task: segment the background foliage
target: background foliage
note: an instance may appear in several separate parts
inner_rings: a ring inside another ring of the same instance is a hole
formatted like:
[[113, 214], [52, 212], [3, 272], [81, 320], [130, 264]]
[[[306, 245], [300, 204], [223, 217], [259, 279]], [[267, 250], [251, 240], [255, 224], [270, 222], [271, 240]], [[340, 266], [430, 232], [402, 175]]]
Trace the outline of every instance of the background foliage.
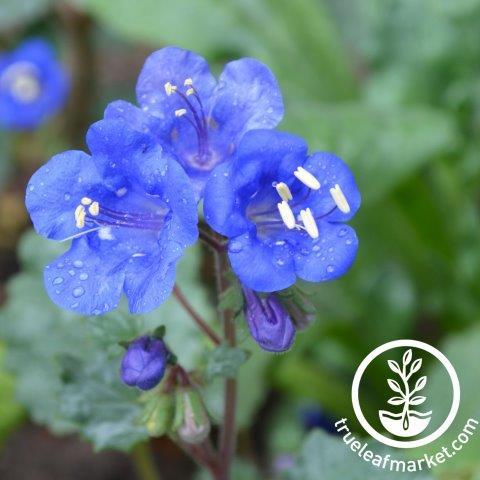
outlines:
[[[339, 440], [319, 432], [311, 434], [300, 448], [305, 429], [302, 413], [306, 407], [318, 406], [330, 420], [352, 415], [349, 396], [352, 375], [360, 360], [377, 345], [401, 337], [416, 338], [440, 346], [455, 366], [464, 387], [462, 409], [450, 434], [458, 432], [469, 416], [480, 416], [478, 386], [480, 379], [480, 289], [478, 280], [480, 261], [479, 185], [480, 175], [480, 79], [480, 0], [362, 0], [177, 0], [75, 0], [77, 10], [94, 21], [88, 33], [97, 58], [91, 73], [95, 83], [87, 98], [90, 120], [98, 118], [107, 102], [118, 97], [132, 98], [136, 75], [147, 52], [171, 43], [200, 52], [218, 67], [225, 60], [247, 55], [264, 60], [277, 75], [285, 97], [287, 115], [280, 128], [305, 136], [312, 149], [331, 150], [343, 157], [355, 172], [364, 201], [354, 223], [360, 239], [359, 258], [348, 276], [328, 285], [304, 285], [318, 308], [318, 318], [306, 334], [300, 334], [292, 351], [282, 356], [268, 356], [246, 341], [240, 347], [252, 353], [241, 367], [240, 420], [245, 444], [252, 441], [252, 427], [264, 431], [263, 466], [275, 471], [271, 460], [299, 451], [297, 463], [285, 473], [287, 479], [310, 479], [320, 471], [325, 479], [375, 478], [358, 462], [352, 464]], [[211, 349], [173, 299], [150, 316], [131, 318], [122, 310], [97, 319], [81, 318], [59, 310], [50, 303], [43, 290], [41, 270], [46, 261], [57, 253], [57, 246], [26, 233], [18, 246], [19, 265], [12, 262], [20, 233], [28, 227], [22, 204], [24, 180], [55, 151], [71, 146], [64, 132], [72, 111], [68, 109], [58, 118], [33, 134], [0, 134], [0, 237], [2, 281], [18, 270], [6, 287], [6, 300], [0, 316], [0, 337], [6, 347], [3, 364], [13, 377], [0, 372], [0, 440], [23, 415], [9, 392], [14, 381], [17, 401], [33, 419], [58, 433], [77, 431], [99, 449], [110, 447], [127, 450], [147, 434], [136, 422], [139, 410], [138, 393], [121, 386], [116, 372], [122, 350], [116, 343], [165, 323], [168, 340], [188, 367], [207, 366], [213, 354], [231, 368], [232, 357]], [[56, 43], [67, 65], [75, 66], [76, 49], [64, 18], [65, 2], [41, 0], [18, 1], [4, 0], [0, 6], [0, 41], [7, 49], [29, 33], [46, 35]], [[215, 327], [212, 287], [206, 252], [194, 248], [183, 261], [178, 283]], [[433, 473], [442, 479], [475, 480], [480, 475], [479, 436], [475, 438], [464, 452]], [[204, 388], [211, 416], [217, 419], [221, 408], [220, 375]], [[239, 463], [237, 477], [252, 479], [257, 467]], [[441, 389], [432, 370], [432, 392], [441, 400]], [[384, 388], [381, 374], [371, 386], [372, 393]]]

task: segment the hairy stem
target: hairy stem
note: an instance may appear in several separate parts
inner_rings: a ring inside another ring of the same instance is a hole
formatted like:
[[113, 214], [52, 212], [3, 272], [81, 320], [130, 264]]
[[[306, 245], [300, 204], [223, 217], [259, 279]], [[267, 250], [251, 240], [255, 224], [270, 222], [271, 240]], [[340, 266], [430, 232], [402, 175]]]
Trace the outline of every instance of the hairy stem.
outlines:
[[132, 456], [138, 478], [141, 480], [161, 480], [161, 477], [158, 471], [153, 458], [149, 443], [145, 442], [137, 445], [132, 452]]
[[206, 322], [200, 315], [193, 307], [189, 302], [179, 287], [175, 284], [173, 291], [174, 295], [178, 301], [182, 306], [189, 314], [197, 325], [212, 341], [215, 345], [219, 345], [221, 341], [220, 337], [216, 333]]
[[[235, 378], [228, 378], [225, 380], [224, 395], [224, 413], [223, 422], [220, 434], [220, 454], [221, 468], [219, 480], [229, 480], [232, 461], [235, 449], [236, 435], [235, 427], [236, 411], [237, 389], [237, 383]], [[216, 268], [217, 290], [219, 297], [228, 287], [228, 283], [224, 275], [228, 270], [228, 260], [225, 252], [222, 253], [216, 252]], [[220, 310], [219, 314], [223, 324], [225, 340], [229, 346], [234, 347], [236, 344], [234, 319], [231, 311], [227, 310]]]

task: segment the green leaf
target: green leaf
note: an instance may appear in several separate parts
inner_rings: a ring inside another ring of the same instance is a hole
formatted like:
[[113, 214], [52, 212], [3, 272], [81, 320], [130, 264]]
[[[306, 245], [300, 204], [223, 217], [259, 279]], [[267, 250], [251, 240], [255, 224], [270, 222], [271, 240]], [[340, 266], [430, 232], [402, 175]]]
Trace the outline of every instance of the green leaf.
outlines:
[[365, 204], [380, 200], [400, 183], [412, 175], [420, 168], [444, 155], [455, 147], [457, 140], [457, 133], [452, 118], [443, 112], [426, 107], [396, 108], [382, 109], [369, 106], [363, 103], [355, 103], [340, 105], [314, 105], [310, 104], [291, 104], [282, 128], [304, 136], [309, 143], [311, 151], [320, 150], [331, 151], [342, 157], [354, 170]]
[[[463, 430], [468, 420], [473, 419], [480, 421], [480, 400], [478, 394], [478, 386], [480, 382], [480, 327], [477, 325], [461, 333], [448, 338], [439, 348], [450, 361], [458, 374], [461, 390], [461, 400], [459, 410], [454, 421], [446, 433], [433, 443], [427, 446], [429, 451], [441, 450], [442, 446], [449, 446]], [[451, 475], [467, 471], [480, 470], [480, 459], [478, 455], [480, 447], [480, 428], [477, 424], [477, 430], [460, 452], [443, 464], [438, 466], [438, 470]], [[435, 361], [427, 373], [429, 385], [428, 389], [429, 407], [435, 412], [448, 412], [451, 400], [450, 387], [447, 382], [444, 367]], [[421, 454], [422, 449], [414, 449], [412, 454], [417, 455]]]
[[[92, 442], [96, 450], [110, 448], [127, 450], [140, 441], [148, 438], [147, 430], [139, 421], [142, 411], [138, 390], [124, 386], [119, 377], [119, 367], [124, 350], [118, 343], [152, 331], [160, 325], [165, 325], [167, 342], [174, 352], [178, 352], [180, 362], [188, 368], [198, 367], [205, 355], [205, 350], [212, 348], [211, 342], [202, 334], [175, 299], [171, 298], [156, 311], [144, 316], [133, 316], [127, 313], [125, 302], [116, 310], [104, 316], [87, 318], [58, 309], [47, 296], [44, 289], [42, 272], [44, 265], [58, 255], [67, 246], [46, 241], [30, 231], [21, 241], [20, 258], [24, 271], [11, 279], [7, 289], [7, 302], [0, 311], [0, 335], [7, 345], [6, 366], [15, 376], [16, 397], [36, 422], [47, 425], [55, 432], [76, 432]], [[177, 279], [190, 301], [208, 321], [215, 320], [215, 312], [209, 301], [209, 294], [198, 278], [201, 250], [198, 246], [189, 250], [179, 265]]]
[[[311, 433], [306, 439], [297, 457], [295, 466], [283, 476], [285, 480], [329, 480], [392, 480], [405, 478], [405, 473], [392, 472], [378, 468], [358, 457], [358, 455], [351, 451], [349, 446], [345, 445], [341, 438], [332, 436], [320, 430]], [[393, 458], [402, 458], [400, 450], [388, 449], [368, 440], [372, 453], [384, 455], [390, 453]], [[433, 478], [427, 473], [408, 473], [408, 478], [419, 480], [430, 480]]]
[[0, 10], [0, 30], [8, 29], [33, 20], [38, 17], [46, 13], [53, 3], [53, 0], [24, 0], [20, 1], [12, 0], [2, 0], [2, 4]]
[[209, 353], [205, 373], [208, 382], [217, 377], [232, 378], [236, 377], [239, 368], [248, 359], [248, 354], [245, 350], [238, 348], [233, 348], [224, 344], [219, 346]]

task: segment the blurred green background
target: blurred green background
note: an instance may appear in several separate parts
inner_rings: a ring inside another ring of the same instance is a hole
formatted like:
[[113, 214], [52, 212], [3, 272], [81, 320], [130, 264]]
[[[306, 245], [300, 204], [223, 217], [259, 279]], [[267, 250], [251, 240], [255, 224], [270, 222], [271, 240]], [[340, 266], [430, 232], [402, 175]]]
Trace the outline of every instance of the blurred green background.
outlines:
[[[337, 440], [317, 431], [301, 446], [310, 425], [306, 418], [321, 407], [325, 426], [346, 415], [354, 425], [349, 392], [354, 371], [364, 356], [381, 343], [400, 338], [415, 338], [440, 347], [456, 367], [462, 386], [462, 405], [456, 421], [440, 443], [410, 454], [414, 457], [448, 443], [458, 434], [469, 417], [480, 417], [480, 208], [480, 0], [78, 0], [70, 2], [47, 0], [2, 0], [0, 4], [0, 48], [10, 50], [24, 38], [37, 34], [51, 40], [72, 76], [72, 93], [66, 109], [34, 133], [0, 132], [0, 371], [0, 476], [3, 480], [152, 478], [148, 454], [153, 451], [163, 479], [192, 478], [194, 467], [168, 440], [156, 440], [146, 447], [147, 432], [135, 422], [139, 411], [138, 394], [120, 385], [117, 372], [121, 350], [115, 343], [164, 322], [168, 340], [189, 368], [204, 364], [209, 349], [173, 299], [150, 316], [130, 318], [121, 310], [98, 319], [83, 318], [58, 310], [44, 294], [41, 271], [46, 262], [65, 247], [41, 240], [31, 231], [23, 203], [24, 187], [30, 175], [54, 153], [71, 148], [84, 148], [83, 136], [90, 122], [100, 118], [107, 103], [118, 98], [134, 100], [135, 80], [147, 54], [171, 43], [203, 54], [219, 72], [223, 62], [243, 56], [256, 56], [274, 70], [283, 91], [287, 112], [280, 128], [306, 137], [312, 150], [331, 150], [346, 160], [356, 174], [364, 202], [354, 222], [360, 240], [359, 259], [343, 279], [329, 284], [304, 285], [318, 309], [318, 317], [306, 334], [299, 334], [293, 350], [282, 356], [266, 355], [245, 341], [252, 355], [241, 369], [239, 458], [235, 478], [344, 479], [374, 479], [378, 473], [367, 468]], [[179, 281], [197, 308], [215, 324], [208, 252], [195, 247], [183, 261]], [[480, 476], [480, 433], [453, 459], [425, 476], [403, 475], [408, 478], [438, 478], [442, 480], [479, 480]], [[214, 419], [221, 409], [218, 381], [204, 389]], [[78, 434], [97, 450], [133, 450], [132, 461], [122, 453], [95, 454], [73, 434]], [[442, 384], [430, 365], [432, 395], [441, 402]], [[380, 375], [371, 383], [372, 408], [377, 408], [375, 392], [383, 391], [385, 379]], [[380, 471], [379, 479], [390, 480], [389, 474]], [[328, 450], [329, 462], [321, 457]]]

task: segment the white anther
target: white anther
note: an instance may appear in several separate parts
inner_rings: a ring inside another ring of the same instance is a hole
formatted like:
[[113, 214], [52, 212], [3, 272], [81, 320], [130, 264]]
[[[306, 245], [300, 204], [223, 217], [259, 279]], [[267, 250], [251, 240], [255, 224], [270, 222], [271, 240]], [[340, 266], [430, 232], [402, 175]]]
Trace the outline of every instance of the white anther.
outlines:
[[338, 184], [337, 183], [334, 187], [330, 188], [330, 193], [336, 205], [340, 211], [346, 214], [350, 212], [350, 206], [343, 192]]
[[281, 216], [284, 223], [287, 227], [289, 229], [293, 229], [295, 226], [295, 217], [292, 210], [286, 201], [282, 201], [282, 202], [277, 204], [277, 206]]
[[86, 214], [85, 207], [82, 205], [78, 205], [75, 211], [75, 215], [76, 227], [80, 229], [84, 227], [85, 225], [85, 220]]
[[295, 177], [311, 189], [316, 190], [320, 189], [320, 183], [316, 177], [302, 167], [300, 165], [294, 173]]
[[319, 230], [310, 208], [306, 208], [308, 209], [301, 210], [300, 215], [306, 231], [311, 238], [318, 238], [319, 234]]
[[81, 204], [86, 206], [91, 204], [92, 202], [92, 200], [88, 197], [83, 197], [81, 200]]
[[169, 82], [168, 82], [164, 84], [165, 91], [168, 96], [169, 96], [177, 90], [177, 87]]
[[187, 110], [183, 108], [181, 109], [175, 110], [175, 115], [176, 117], [180, 117], [186, 114], [187, 112]]
[[188, 88], [186, 92], [186, 95], [189, 96], [194, 94], [195, 92], [194, 88]]
[[285, 183], [281, 182], [280, 182], [275, 185], [275, 187], [277, 192], [281, 198], [285, 201], [289, 201], [293, 199], [293, 197], [289, 188]]
[[191, 86], [193, 85], [193, 81], [192, 78], [186, 78], [184, 82], [184, 86]]
[[99, 204], [98, 202], [94, 202], [89, 206], [88, 210], [91, 215], [96, 216], [98, 215], [100, 210]]

